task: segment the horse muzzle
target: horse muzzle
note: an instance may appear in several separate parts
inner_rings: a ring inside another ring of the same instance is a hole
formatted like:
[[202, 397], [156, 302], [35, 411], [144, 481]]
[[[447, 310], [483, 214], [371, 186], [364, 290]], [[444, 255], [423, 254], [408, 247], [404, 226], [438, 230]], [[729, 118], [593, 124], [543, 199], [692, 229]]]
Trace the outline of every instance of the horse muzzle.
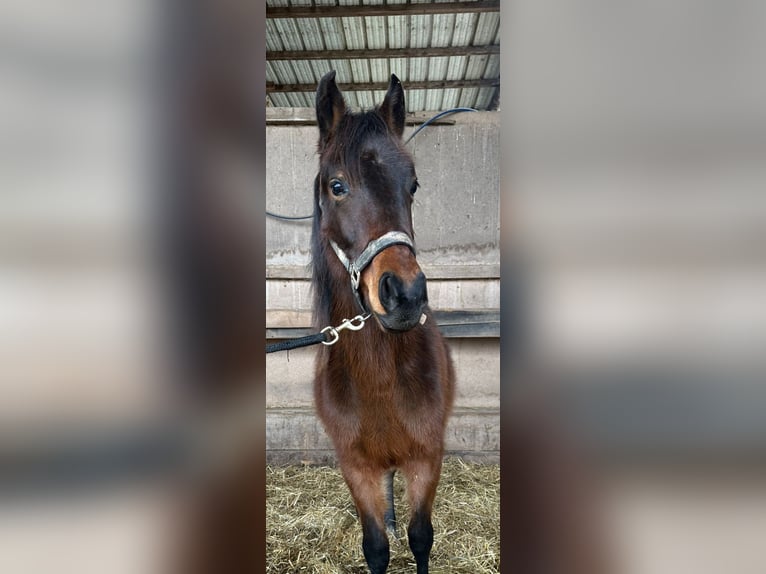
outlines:
[[378, 313], [377, 318], [384, 328], [394, 331], [407, 331], [413, 328], [420, 322], [428, 301], [425, 275], [420, 270], [411, 281], [406, 281], [392, 272], [386, 272], [381, 275], [378, 284], [378, 299], [385, 313]]
[[[330, 245], [343, 265], [350, 274], [352, 290], [362, 312], [372, 311], [383, 329], [393, 331], [407, 331], [426, 321], [424, 311], [428, 302], [425, 276], [416, 261], [414, 247], [409, 235], [400, 231], [391, 231], [370, 242], [356, 259], [351, 260], [335, 242], [331, 240]], [[363, 301], [360, 289], [362, 282], [367, 292], [367, 306]]]

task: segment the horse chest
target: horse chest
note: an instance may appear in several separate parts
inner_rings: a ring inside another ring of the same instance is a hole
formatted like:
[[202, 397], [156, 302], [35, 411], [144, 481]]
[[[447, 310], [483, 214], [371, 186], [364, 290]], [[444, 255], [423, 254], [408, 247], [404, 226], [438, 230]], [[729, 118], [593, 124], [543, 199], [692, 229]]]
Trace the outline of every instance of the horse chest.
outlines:
[[371, 373], [358, 373], [353, 378], [347, 375], [336, 380], [325, 380], [326, 389], [325, 400], [317, 406], [326, 428], [336, 444], [343, 443], [368, 453], [374, 453], [380, 457], [398, 458], [406, 455], [413, 445], [424, 441], [424, 433], [429, 435], [432, 418], [427, 412], [423, 412], [424, 404], [414, 398], [411, 381], [404, 380], [396, 373], [391, 373], [386, 377], [381, 377], [381, 372]]

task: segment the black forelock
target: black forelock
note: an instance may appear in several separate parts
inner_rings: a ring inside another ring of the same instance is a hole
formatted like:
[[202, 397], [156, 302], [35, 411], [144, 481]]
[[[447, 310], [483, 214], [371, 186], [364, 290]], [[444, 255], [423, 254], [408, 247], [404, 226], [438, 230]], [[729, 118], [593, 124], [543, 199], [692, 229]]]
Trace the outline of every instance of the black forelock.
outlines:
[[369, 141], [391, 138], [392, 146], [396, 146], [396, 137], [390, 131], [386, 122], [380, 113], [375, 109], [369, 111], [352, 114], [346, 114], [339, 123], [323, 155], [325, 157], [338, 165], [342, 165], [350, 174], [359, 175], [361, 168], [361, 162], [364, 158], [362, 153], [369, 145]]

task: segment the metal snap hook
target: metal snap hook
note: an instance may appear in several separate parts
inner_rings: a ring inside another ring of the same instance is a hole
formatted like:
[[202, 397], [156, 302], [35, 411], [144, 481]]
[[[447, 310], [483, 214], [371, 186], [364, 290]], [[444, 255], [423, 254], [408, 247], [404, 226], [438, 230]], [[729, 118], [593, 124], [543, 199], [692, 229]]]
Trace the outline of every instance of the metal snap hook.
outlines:
[[366, 320], [372, 315], [368, 314], [365, 317], [360, 314], [349, 320], [349, 319], [344, 320], [344, 323], [347, 323], [346, 328], [355, 331], [361, 330], [364, 326]]
[[365, 315], [358, 315], [351, 319], [343, 319], [340, 325], [335, 327], [331, 326], [328, 326], [321, 330], [321, 333], [330, 332], [333, 338], [329, 341], [322, 341], [322, 344], [330, 346], [336, 343], [339, 339], [339, 332], [345, 329], [356, 331], [361, 330], [364, 326], [366, 320], [370, 318], [371, 314]]
[[333, 337], [333, 339], [329, 341], [322, 341], [322, 344], [330, 346], [336, 343], [339, 339], [339, 334], [335, 327], [328, 326], [321, 330], [322, 334], [323, 333], [330, 331]]

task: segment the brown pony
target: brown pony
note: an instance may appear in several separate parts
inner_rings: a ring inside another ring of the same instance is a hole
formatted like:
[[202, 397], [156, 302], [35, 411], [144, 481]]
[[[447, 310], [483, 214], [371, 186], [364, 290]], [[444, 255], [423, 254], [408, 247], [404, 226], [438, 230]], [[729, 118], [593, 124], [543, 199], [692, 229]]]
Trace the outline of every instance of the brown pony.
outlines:
[[430, 516], [442, 465], [444, 431], [454, 396], [454, 373], [449, 351], [428, 306], [425, 277], [415, 258], [411, 209], [418, 184], [412, 158], [401, 141], [405, 119], [404, 93], [398, 78], [392, 75], [383, 103], [372, 111], [349, 113], [332, 71], [321, 79], [316, 96], [320, 165], [315, 181], [312, 239], [312, 281], [316, 327], [335, 326], [360, 314], [371, 316], [369, 324], [357, 332], [345, 332], [334, 345], [322, 347], [316, 359], [314, 390], [317, 413], [333, 442], [341, 472], [351, 492], [363, 530], [363, 553], [372, 574], [384, 574], [389, 562], [389, 543], [386, 530], [397, 532], [393, 500], [393, 473], [398, 469], [405, 475], [411, 512], [407, 533], [419, 574], [426, 574], [434, 535]]

